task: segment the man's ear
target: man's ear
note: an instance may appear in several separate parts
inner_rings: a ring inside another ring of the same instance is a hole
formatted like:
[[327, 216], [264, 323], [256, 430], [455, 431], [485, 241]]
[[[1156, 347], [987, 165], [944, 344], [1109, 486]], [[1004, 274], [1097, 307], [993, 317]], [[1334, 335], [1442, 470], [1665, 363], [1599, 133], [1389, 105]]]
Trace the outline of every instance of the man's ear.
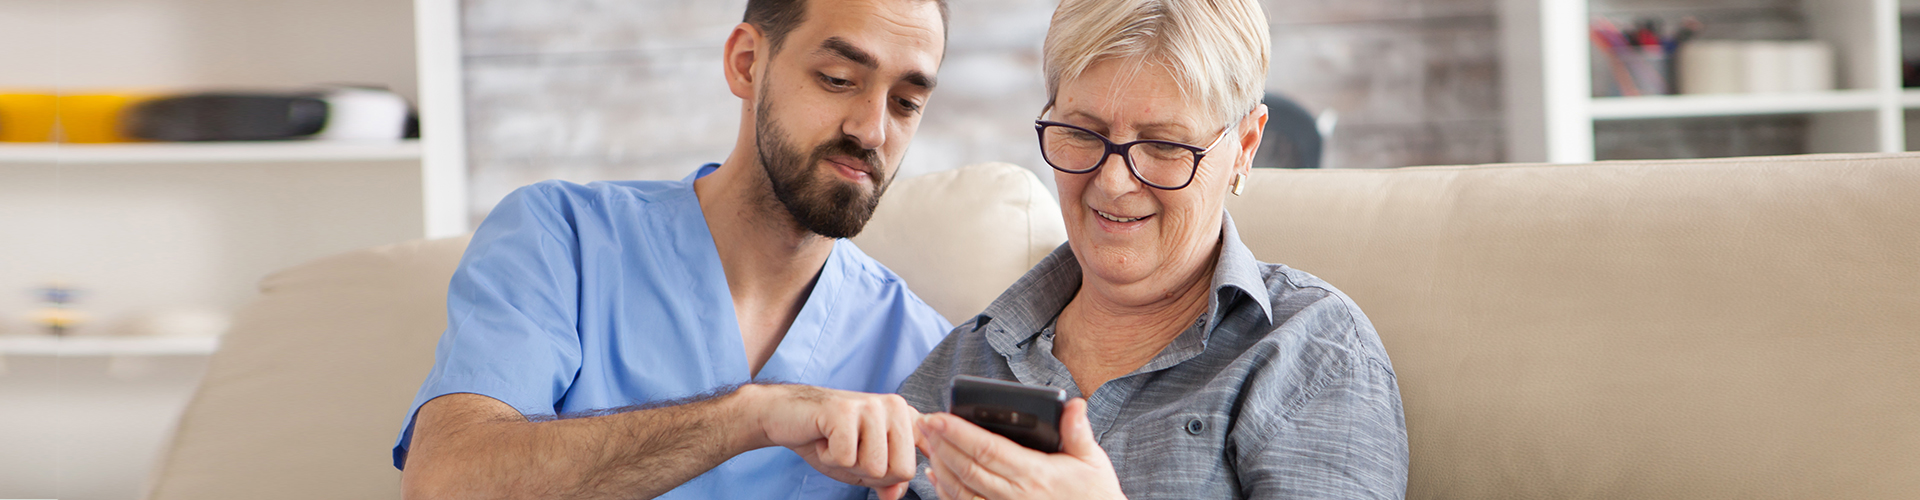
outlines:
[[766, 39], [762, 31], [751, 24], [743, 22], [735, 26], [725, 44], [723, 67], [729, 88], [734, 95], [751, 103], [756, 97], [755, 91], [758, 76], [762, 74], [762, 67], [768, 59]]
[[1241, 150], [1241, 155], [1235, 169], [1235, 173], [1246, 173], [1250, 170], [1253, 159], [1262, 141], [1265, 126], [1269, 117], [1269, 108], [1264, 104], [1259, 104], [1252, 112], [1245, 116], [1239, 125], [1238, 144]]

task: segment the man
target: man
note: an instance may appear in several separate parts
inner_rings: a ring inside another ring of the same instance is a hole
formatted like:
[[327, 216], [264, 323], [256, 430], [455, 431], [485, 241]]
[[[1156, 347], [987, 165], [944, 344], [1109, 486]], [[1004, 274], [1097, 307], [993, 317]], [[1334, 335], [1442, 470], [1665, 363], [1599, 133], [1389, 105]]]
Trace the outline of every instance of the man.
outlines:
[[918, 413], [891, 392], [951, 326], [883, 267], [843, 239], [859, 232], [890, 182], [927, 102], [944, 49], [946, 7], [942, 0], [753, 0], [725, 44], [724, 72], [732, 93], [743, 99], [740, 134], [724, 164], [704, 166], [680, 182], [602, 182], [584, 186], [551, 181], [520, 189], [501, 202], [478, 229], [449, 287], [449, 325], [393, 454], [408, 498], [859, 498], [871, 487], [883, 498], [898, 498], [914, 473], [913, 425]]

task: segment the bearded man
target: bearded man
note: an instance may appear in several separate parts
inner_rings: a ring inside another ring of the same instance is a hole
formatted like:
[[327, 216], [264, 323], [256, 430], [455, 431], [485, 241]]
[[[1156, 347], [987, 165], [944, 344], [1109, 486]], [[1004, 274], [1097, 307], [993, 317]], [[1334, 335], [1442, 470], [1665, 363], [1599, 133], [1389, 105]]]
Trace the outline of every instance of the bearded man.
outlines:
[[892, 179], [933, 89], [945, 42], [945, 0], [753, 0], [726, 42], [723, 60], [728, 87], [743, 100], [737, 144], [724, 163], [705, 165], [681, 181], [545, 182], [519, 189], [502, 201], [477, 230], [449, 286], [449, 325], [393, 452], [407, 498], [863, 498], [870, 487], [884, 498], [897, 498], [914, 474], [914, 409], [891, 393], [951, 327], [892, 273], [844, 239], [859, 233]]

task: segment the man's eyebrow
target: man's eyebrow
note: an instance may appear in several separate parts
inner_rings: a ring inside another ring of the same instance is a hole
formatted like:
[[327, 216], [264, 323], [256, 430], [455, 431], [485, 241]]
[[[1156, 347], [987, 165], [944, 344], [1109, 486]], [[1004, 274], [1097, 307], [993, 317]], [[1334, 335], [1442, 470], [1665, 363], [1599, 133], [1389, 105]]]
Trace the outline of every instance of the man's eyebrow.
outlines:
[[877, 59], [869, 53], [859, 48], [839, 37], [831, 37], [823, 41], [817, 52], [824, 52], [832, 56], [842, 58], [870, 69], [878, 69]]
[[906, 83], [920, 87], [928, 91], [932, 91], [938, 82], [935, 78], [920, 71], [914, 70], [907, 73], [903, 78]]
[[[876, 58], [870, 53], [839, 37], [831, 37], [822, 42], [816, 53], [821, 53], [846, 60], [870, 69], [878, 69], [879, 65]], [[903, 79], [906, 83], [923, 88], [930, 91], [937, 85], [937, 79], [921, 71], [913, 70], [904, 75]]]

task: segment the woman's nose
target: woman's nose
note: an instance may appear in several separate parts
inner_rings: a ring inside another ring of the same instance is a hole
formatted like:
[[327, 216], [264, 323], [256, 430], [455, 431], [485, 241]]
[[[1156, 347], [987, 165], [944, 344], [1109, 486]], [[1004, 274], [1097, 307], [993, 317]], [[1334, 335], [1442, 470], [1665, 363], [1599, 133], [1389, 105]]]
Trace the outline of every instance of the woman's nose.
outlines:
[[1115, 196], [1139, 189], [1141, 185], [1129, 169], [1125, 157], [1120, 154], [1108, 154], [1103, 160], [1103, 164], [1092, 173], [1094, 177], [1091, 182], [1098, 188], [1105, 192]]

